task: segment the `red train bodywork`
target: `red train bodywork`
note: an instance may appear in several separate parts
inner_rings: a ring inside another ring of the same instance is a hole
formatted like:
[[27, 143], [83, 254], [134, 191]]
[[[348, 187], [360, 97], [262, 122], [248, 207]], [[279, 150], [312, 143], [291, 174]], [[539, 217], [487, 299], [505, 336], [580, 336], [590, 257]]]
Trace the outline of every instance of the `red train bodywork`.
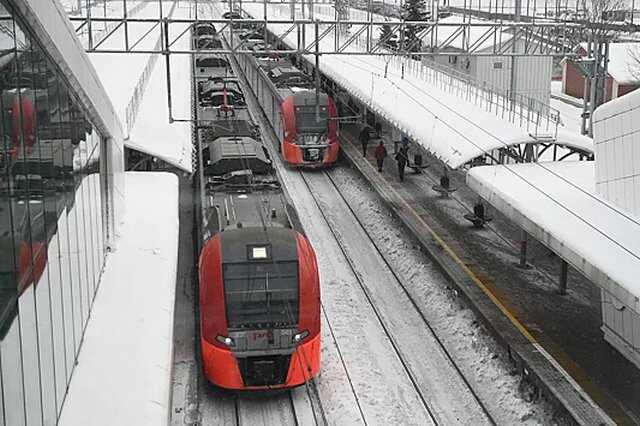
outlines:
[[24, 141], [24, 147], [26, 155], [30, 154], [33, 145], [35, 141], [36, 125], [36, 111], [32, 100], [29, 95], [25, 92], [21, 96], [15, 95], [11, 101], [11, 108], [9, 112], [11, 117], [11, 139], [12, 145], [10, 149], [11, 158], [15, 160], [18, 156], [20, 152], [22, 144], [21, 142]]
[[321, 157], [316, 160], [311, 161], [304, 158], [303, 151], [300, 145], [295, 142], [298, 136], [298, 130], [295, 113], [294, 94], [284, 100], [281, 105], [281, 110], [283, 119], [284, 135], [281, 142], [281, 150], [283, 158], [288, 164], [297, 166], [312, 165], [320, 165], [327, 166], [336, 162], [338, 158], [339, 148], [339, 141], [337, 123], [337, 109], [331, 97], [327, 97], [327, 109], [328, 116], [326, 133], [327, 137], [326, 139], [327, 143], [326, 148], [321, 148], [322, 152]]
[[[210, 382], [220, 387], [235, 390], [252, 390], [296, 387], [303, 384], [318, 374], [320, 366], [320, 293], [318, 269], [314, 250], [307, 239], [294, 230], [298, 261], [298, 270], [299, 312], [297, 328], [299, 332], [308, 331], [307, 335], [291, 348], [291, 355], [286, 374], [286, 379], [283, 383], [258, 386], [247, 384], [241, 372], [240, 359], [250, 357], [250, 353], [240, 353], [221, 341], [227, 336], [231, 335], [228, 327], [224, 286], [221, 233], [216, 234], [205, 243], [199, 259], [201, 356], [205, 375]], [[273, 333], [273, 330], [252, 331], [254, 332]]]

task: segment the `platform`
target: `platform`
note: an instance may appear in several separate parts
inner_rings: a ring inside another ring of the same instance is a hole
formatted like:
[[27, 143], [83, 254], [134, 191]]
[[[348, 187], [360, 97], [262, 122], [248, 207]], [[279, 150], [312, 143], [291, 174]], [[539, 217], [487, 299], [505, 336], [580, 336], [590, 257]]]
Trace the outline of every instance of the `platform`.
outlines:
[[[459, 209], [451, 207], [459, 201], [453, 199], [441, 200], [426, 183], [431, 177], [422, 175], [406, 175], [404, 184], [398, 181], [395, 161], [386, 161], [383, 173], [378, 173], [373, 163], [373, 154], [365, 160], [356, 147], [345, 140], [353, 136], [343, 127], [343, 152], [382, 197], [393, 211], [446, 273], [499, 342], [509, 349], [520, 368], [527, 370], [544, 393], [569, 408], [571, 418], [583, 424], [613, 423], [610, 417], [595, 403], [594, 398], [621, 424], [628, 420], [626, 413], [608, 393], [599, 388], [560, 346], [554, 343], [555, 335], [545, 335], [548, 326], [558, 328], [554, 321], [566, 321], [568, 317], [582, 318], [577, 309], [587, 311], [592, 321], [599, 321], [598, 314], [583, 308], [568, 308], [575, 301], [564, 301], [555, 308], [544, 311], [552, 302], [553, 293], [527, 283], [531, 276], [523, 276], [512, 270], [513, 265], [499, 255], [494, 256], [492, 252], [496, 244], [481, 234], [489, 231], [473, 231], [461, 212], [459, 218], [448, 217]], [[585, 319], [583, 322], [588, 332], [598, 329]], [[529, 314], [521, 304], [536, 308]], [[453, 185], [460, 178], [451, 176]], [[576, 332], [578, 341], [584, 335]], [[469, 191], [466, 187], [459, 191]]]
[[167, 423], [170, 409], [174, 307], [178, 245], [178, 179], [171, 173], [127, 172], [125, 177], [127, 190], [125, 200], [126, 216], [117, 250], [107, 255], [106, 264], [96, 296], [77, 362], [58, 424], [62, 426], [162, 425]]

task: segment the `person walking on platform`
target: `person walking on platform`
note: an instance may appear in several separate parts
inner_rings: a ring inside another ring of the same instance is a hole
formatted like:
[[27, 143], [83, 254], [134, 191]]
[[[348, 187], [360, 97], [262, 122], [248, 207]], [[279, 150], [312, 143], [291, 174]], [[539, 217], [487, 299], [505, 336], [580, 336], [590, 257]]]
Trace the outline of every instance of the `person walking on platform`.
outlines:
[[409, 139], [407, 135], [403, 133], [401, 137], [400, 144], [400, 149], [408, 149], [409, 141]]
[[396, 155], [395, 158], [397, 162], [399, 176], [400, 182], [404, 181], [404, 174], [405, 168], [408, 162], [408, 148], [406, 147], [402, 147]]
[[445, 167], [444, 172], [440, 179], [440, 185], [443, 190], [448, 191], [450, 188], [450, 180], [448, 176], [446, 168]]
[[485, 208], [481, 198], [478, 198], [473, 208], [474, 215], [480, 220], [483, 221], [485, 220]]
[[385, 145], [384, 147], [384, 143], [381, 139], [376, 149], [374, 155], [376, 159], [379, 173], [380, 172], [382, 172], [383, 163], [388, 154]]
[[363, 156], [366, 157], [367, 147], [367, 146], [369, 142], [370, 134], [368, 125], [364, 125], [364, 126], [360, 133], [359, 138], [362, 146]]

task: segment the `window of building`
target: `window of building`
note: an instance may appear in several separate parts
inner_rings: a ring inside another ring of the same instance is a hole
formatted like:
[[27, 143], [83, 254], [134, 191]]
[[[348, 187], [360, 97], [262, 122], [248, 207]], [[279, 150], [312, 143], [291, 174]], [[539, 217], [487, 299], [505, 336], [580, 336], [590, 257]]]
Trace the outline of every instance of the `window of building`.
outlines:
[[8, 4], [0, 0], [0, 181], [0, 391], [0, 425], [56, 424], [72, 372], [105, 256], [99, 169], [102, 139], [84, 112], [65, 78], [27, 27], [14, 16]]

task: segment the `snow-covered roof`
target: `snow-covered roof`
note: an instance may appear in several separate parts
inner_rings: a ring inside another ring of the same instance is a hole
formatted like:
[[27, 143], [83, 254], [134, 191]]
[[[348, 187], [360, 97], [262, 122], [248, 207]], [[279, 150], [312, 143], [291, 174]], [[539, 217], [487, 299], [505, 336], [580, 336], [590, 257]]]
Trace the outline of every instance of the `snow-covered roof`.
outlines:
[[[125, 137], [125, 146], [150, 154], [186, 171], [191, 171], [191, 128], [189, 123], [181, 122], [169, 123], [166, 76], [162, 62], [158, 59], [148, 79], [138, 107], [138, 113], [133, 127]], [[122, 124], [127, 122], [127, 106], [134, 95], [139, 78], [152, 55], [140, 53], [132, 54], [93, 53], [89, 56]], [[173, 118], [190, 118], [190, 61], [188, 55], [175, 55], [171, 61], [172, 95]], [[105, 49], [120, 47], [124, 44], [124, 31], [117, 31], [100, 47]], [[151, 31], [135, 49], [152, 49], [161, 33]], [[149, 3], [135, 16], [140, 17], [158, 16], [158, 3]], [[141, 26], [132, 26], [129, 30], [129, 37], [142, 37], [148, 28]], [[189, 49], [189, 36], [185, 35], [175, 42], [179, 49]], [[177, 18], [186, 17], [188, 9], [176, 8], [173, 17]], [[123, 78], [122, 70], [126, 70], [126, 78]]]
[[[173, 332], [179, 228], [178, 206], [179, 198], [178, 179], [171, 173], [127, 172], [125, 176], [126, 190], [124, 205], [126, 215], [117, 250], [109, 252], [100, 280], [100, 288], [96, 293], [91, 312], [91, 319], [87, 322], [82, 344], [58, 424], [66, 426], [155, 425], [166, 424], [171, 402], [171, 381], [173, 362]], [[83, 204], [76, 202], [74, 209]]]
[[[169, 122], [169, 108], [167, 102], [167, 92], [166, 73], [162, 61], [158, 61], [155, 66], [149, 79], [135, 123], [125, 143], [126, 146], [157, 157], [187, 172], [192, 172], [192, 152], [193, 148], [190, 122], [180, 121]], [[171, 62], [171, 69], [172, 113], [174, 119], [189, 120], [191, 116], [190, 55], [175, 55]], [[189, 37], [182, 37], [176, 44], [177, 48], [188, 49]]]
[[[487, 33], [490, 29], [495, 28], [495, 24], [491, 23], [487, 21], [474, 18], [471, 18], [470, 22], [475, 25], [469, 27], [469, 30], [466, 35], [470, 47], [477, 43], [476, 50], [482, 50], [494, 46], [494, 39], [493, 35], [487, 37]], [[439, 24], [446, 24], [438, 26], [437, 35], [439, 45], [451, 37], [454, 33], [460, 29], [459, 23], [469, 22], [469, 17], [464, 17], [461, 15], [452, 15], [438, 20]], [[461, 32], [447, 47], [463, 50], [462, 43], [463, 39]], [[503, 44], [509, 42], [513, 37], [512, 32], [503, 31], [499, 38]], [[428, 36], [423, 43], [426, 47], [429, 45], [430, 39]], [[451, 27], [446, 25], [451, 23]], [[486, 26], [477, 24], [487, 24]]]
[[[610, 76], [620, 84], [640, 84], [640, 63], [634, 56], [640, 58], [640, 43], [636, 42], [626, 42], [622, 43], [609, 43], [609, 55], [608, 72]], [[586, 53], [587, 49], [587, 43], [581, 43], [580, 46]]]
[[640, 220], [616, 208], [596, 194], [595, 187], [594, 162], [579, 162], [534, 163], [510, 165], [474, 167], [467, 174], [467, 184], [497, 209], [555, 252], [594, 283], [609, 292], [640, 314], [640, 281]]

